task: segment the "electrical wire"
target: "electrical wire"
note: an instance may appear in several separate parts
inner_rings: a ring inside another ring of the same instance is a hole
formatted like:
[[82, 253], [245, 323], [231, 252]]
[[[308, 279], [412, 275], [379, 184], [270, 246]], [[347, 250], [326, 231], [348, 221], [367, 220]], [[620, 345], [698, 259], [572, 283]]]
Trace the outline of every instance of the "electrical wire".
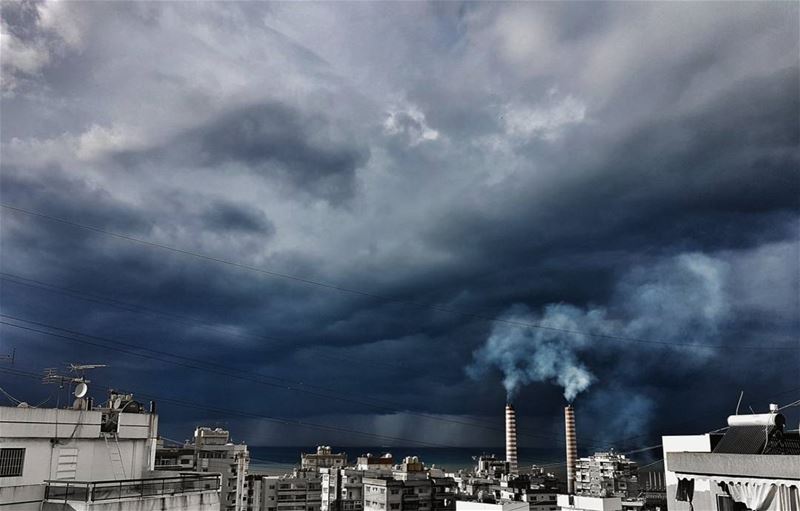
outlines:
[[[125, 391], [145, 398], [171, 404], [176, 406], [195, 409], [232, 416], [262, 420], [288, 426], [299, 427], [364, 436], [384, 441], [397, 442], [408, 442], [422, 446], [439, 447], [456, 447], [451, 445], [434, 443], [418, 440], [362, 431], [349, 428], [319, 424], [295, 419], [224, 408], [190, 401], [182, 399], [157, 395], [137, 389], [129, 389]], [[0, 368], [0, 372], [37, 379], [41, 378], [39, 374], [14, 369]]]
[[[323, 425], [292, 419], [283, 418], [248, 412], [218, 408], [199, 403], [190, 402], [182, 399], [159, 396], [136, 390], [130, 390], [133, 394], [180, 406], [247, 418], [252, 418], [274, 422], [280, 424], [330, 431], [343, 432], [379, 438], [386, 440], [411, 442], [428, 447], [458, 447], [456, 446], [392, 437], [340, 427]], [[40, 380], [39, 374], [28, 371], [0, 367], [0, 373], [3, 373]], [[628, 455], [643, 452], [661, 447], [661, 444], [625, 451], [619, 454]], [[565, 462], [557, 462], [549, 463], [545, 462], [535, 464], [541, 468], [564, 466]], [[779, 393], [785, 394], [789, 390]]]
[[10, 401], [15, 405], [18, 405], [23, 402], [19, 400], [14, 397], [7, 392], [1, 387], [0, 388], [0, 393], [1, 393]]
[[[13, 283], [66, 295], [72, 297], [100, 303], [106, 303], [112, 306], [124, 306], [123, 309], [133, 313], [141, 313], [163, 315], [168, 319], [172, 316], [190, 321], [196, 321], [203, 327], [203, 322], [189, 317], [164, 313], [151, 309], [113, 299], [106, 299], [97, 295], [89, 294], [84, 298], [85, 293], [43, 282], [3, 272], [0, 272], [0, 280], [5, 280]], [[469, 422], [461, 420], [454, 420], [423, 413], [404, 410], [404, 413], [415, 415], [438, 421], [477, 427], [484, 429], [504, 432], [504, 428], [499, 428], [485, 421], [477, 421]], [[556, 437], [539, 433], [533, 434], [518, 429], [518, 436], [524, 438], [538, 438], [563, 441], [563, 437]], [[372, 400], [381, 404], [368, 406], [376, 406], [393, 411], [403, 408], [402, 405], [383, 400]], [[291, 384], [332, 392], [336, 392], [328, 388], [312, 385], [302, 382], [280, 379]], [[225, 334], [229, 333], [238, 337], [251, 337], [257, 339], [273, 340], [273, 338], [254, 336], [243, 334], [238, 334], [221, 329], [213, 328]], [[327, 356], [327, 358], [350, 363], [350, 358]], [[387, 364], [380, 364], [405, 370], [406, 366]], [[182, 358], [205, 364], [204, 361], [187, 357]], [[230, 368], [238, 373], [242, 370]], [[214, 367], [224, 367], [214, 363]], [[17, 282], [18, 279], [29, 282]], [[20, 318], [14, 318], [23, 321], [27, 321]], [[377, 363], [370, 360], [370, 364]], [[44, 326], [49, 326], [39, 323], [35, 323]], [[262, 377], [256, 373], [250, 373]], [[280, 342], [289, 343], [284, 340]], [[443, 380], [437, 380], [447, 383]]]
[[690, 342], [672, 342], [619, 335], [588, 332], [550, 326], [541, 324], [517, 321], [484, 314], [465, 311], [445, 306], [392, 297], [311, 279], [306, 277], [289, 274], [250, 265], [139, 238], [84, 224], [48, 214], [0, 202], [0, 207], [7, 210], [89, 231], [111, 237], [128, 241], [152, 248], [158, 249], [261, 274], [266, 276], [290, 280], [308, 285], [352, 295], [370, 298], [389, 303], [405, 304], [417, 308], [421, 308], [470, 318], [522, 327], [552, 331], [572, 335], [577, 335], [613, 341], [641, 343], [673, 347], [742, 349], [747, 350], [766, 350], [795, 351], [795, 347], [740, 346], [732, 345], [698, 343]]
[[[176, 406], [197, 409], [234, 416], [264, 420], [284, 425], [297, 426], [328, 431], [349, 433], [376, 438], [383, 440], [409, 442], [422, 446], [433, 447], [445, 447], [452, 448], [457, 446], [396, 437], [361, 431], [342, 427], [325, 425], [293, 419], [237, 410], [226, 409], [188, 401], [183, 399], [161, 396], [135, 389], [127, 389], [126, 391], [142, 397], [172, 404]], [[37, 379], [42, 378], [39, 374], [19, 369], [0, 368], [0, 372], [22, 377]], [[99, 384], [98, 380], [94, 381]]]
[[795, 401], [786, 405], [782, 406], [778, 408], [778, 411], [782, 410], [786, 408], [797, 406], [800, 406], [800, 400], [796, 400], [798, 401]]
[[[129, 312], [154, 316], [159, 316], [174, 322], [196, 326], [216, 332], [225, 336], [262, 341], [266, 341], [269, 347], [277, 350], [294, 346], [293, 341], [262, 335], [257, 335], [221, 328], [213, 324], [194, 317], [178, 314], [119, 300], [112, 298], [64, 287], [41, 281], [4, 272], [0, 272], [0, 280], [23, 286], [94, 303], [106, 305]], [[383, 366], [396, 369], [407, 370], [408, 366], [390, 363], [385, 361], [369, 360], [369, 364]], [[341, 362], [352, 363], [353, 359], [324, 353], [316, 353], [315, 356]], [[433, 378], [444, 383], [443, 379]]]
[[663, 458], [651, 462], [644, 465], [639, 466], [638, 469], [641, 470], [649, 467], [655, 465], [664, 461]]
[[[70, 335], [59, 334], [0, 320], [0, 324], [65, 340], [102, 348], [186, 368], [209, 372], [236, 379], [266, 385], [286, 391], [298, 392], [324, 399], [331, 399], [396, 413], [398, 408], [354, 398], [338, 396], [328, 389], [280, 378], [247, 372], [217, 364], [211, 364], [199, 359], [139, 346], [114, 339], [89, 334], [6, 314], [0, 314], [0, 317], [65, 333]], [[436, 416], [419, 412], [404, 410], [402, 413], [427, 419], [500, 432], [504, 432], [504, 428]], [[562, 441], [562, 438], [541, 434], [524, 434], [518, 432], [518, 436]], [[200, 366], [154, 356], [146, 355], [133, 350], [138, 350], [194, 363]], [[93, 342], [75, 336], [90, 338], [100, 342]], [[114, 345], [124, 346], [131, 349], [118, 348]], [[113, 344], [109, 346], [101, 343]], [[599, 447], [600, 443], [593, 446]]]

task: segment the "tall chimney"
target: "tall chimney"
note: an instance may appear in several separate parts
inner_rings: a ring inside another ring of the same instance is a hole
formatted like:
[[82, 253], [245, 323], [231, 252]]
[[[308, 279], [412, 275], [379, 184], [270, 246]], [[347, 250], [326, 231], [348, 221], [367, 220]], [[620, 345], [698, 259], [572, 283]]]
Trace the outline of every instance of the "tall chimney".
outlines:
[[575, 493], [575, 476], [577, 453], [577, 446], [575, 428], [574, 406], [570, 405], [566, 406], [564, 411], [566, 438], [566, 459], [567, 481], [567, 493], [571, 495]]
[[516, 415], [513, 407], [510, 403], [506, 405], [505, 412], [505, 418], [506, 454], [506, 460], [509, 464], [509, 469], [511, 474], [516, 474], [518, 471], [517, 448]]

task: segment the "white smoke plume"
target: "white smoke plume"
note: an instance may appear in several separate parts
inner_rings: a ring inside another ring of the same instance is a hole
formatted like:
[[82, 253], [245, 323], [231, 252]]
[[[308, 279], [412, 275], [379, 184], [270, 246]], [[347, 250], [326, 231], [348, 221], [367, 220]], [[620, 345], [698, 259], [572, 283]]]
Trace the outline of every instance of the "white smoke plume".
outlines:
[[504, 375], [503, 382], [510, 403], [521, 386], [534, 382], [549, 382], [556, 383], [564, 388], [564, 396], [570, 402], [593, 382], [594, 376], [577, 358], [576, 350], [587, 342], [587, 336], [581, 335], [565, 336], [561, 331], [520, 327], [517, 323], [532, 323], [559, 329], [580, 330], [583, 326], [581, 321], [584, 317], [583, 310], [567, 305], [547, 305], [542, 316], [535, 315], [526, 306], [517, 304], [511, 307], [501, 318], [504, 322], [495, 323], [486, 344], [474, 353], [474, 363], [467, 368], [469, 375], [476, 379], [482, 376], [492, 367], [500, 369]]
[[[593, 337], [601, 335], [654, 340], [668, 344], [643, 344], [645, 349], [659, 346], [668, 349], [671, 341], [707, 343], [715, 338], [720, 324], [729, 314], [725, 290], [726, 265], [721, 261], [699, 254], [685, 254], [651, 267], [633, 269], [619, 281], [609, 308], [603, 307], [581, 308], [565, 304], [548, 304], [537, 314], [524, 305], [514, 305], [495, 323], [485, 344], [473, 353], [473, 361], [466, 371], [472, 378], [479, 379], [495, 368], [503, 372], [503, 384], [510, 402], [522, 386], [535, 382], [548, 382], [562, 386], [566, 400], [570, 402], [598, 379], [580, 358], [581, 353], [596, 349], [618, 346], [612, 339]], [[694, 361], [702, 361], [713, 353], [713, 347], [692, 350]], [[542, 328], [525, 327], [524, 324], [536, 325]], [[581, 332], [592, 335], [575, 334], [569, 332]]]

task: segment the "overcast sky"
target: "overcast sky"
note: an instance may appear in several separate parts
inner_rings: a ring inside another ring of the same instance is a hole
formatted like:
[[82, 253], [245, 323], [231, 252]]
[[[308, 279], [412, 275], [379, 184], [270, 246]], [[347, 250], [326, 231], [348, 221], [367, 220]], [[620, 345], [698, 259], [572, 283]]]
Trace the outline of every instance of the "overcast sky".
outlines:
[[[524, 446], [550, 446], [562, 436], [564, 395], [574, 399], [582, 442], [629, 447], [656, 444], [661, 434], [699, 433], [723, 426], [744, 389], [743, 409], [798, 399], [800, 320], [798, 3], [369, 3], [3, 2], [2, 7], [2, 204], [25, 210], [2, 209], [2, 308], [3, 324], [0, 352], [16, 348], [17, 367], [34, 372], [72, 362], [109, 364], [93, 374], [98, 401], [108, 385], [159, 398], [163, 435], [187, 438], [196, 423], [228, 424], [236, 438], [255, 444], [372, 444], [501, 445], [505, 384], [514, 394]], [[35, 381], [0, 373], [0, 385], [20, 399], [42, 401], [52, 390]], [[337, 431], [282, 425], [239, 414], [278, 416], [334, 427]], [[156, 244], [243, 265], [250, 269], [165, 249]], [[166, 399], [203, 404], [215, 409], [188, 408]], [[164, 353], [205, 360], [205, 367]], [[250, 379], [234, 379], [231, 366]], [[370, 438], [344, 429], [384, 435]]]

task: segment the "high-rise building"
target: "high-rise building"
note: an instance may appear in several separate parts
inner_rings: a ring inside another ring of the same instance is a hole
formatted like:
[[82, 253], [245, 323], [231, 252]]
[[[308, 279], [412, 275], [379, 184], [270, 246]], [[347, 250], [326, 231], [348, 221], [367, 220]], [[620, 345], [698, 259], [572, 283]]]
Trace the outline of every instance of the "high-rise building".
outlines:
[[321, 481], [321, 511], [362, 511], [364, 499], [363, 488], [363, 478], [392, 478], [392, 465], [382, 466], [382, 464], [375, 464], [376, 468], [363, 469], [358, 467], [343, 468], [339, 469], [329, 468], [320, 469]]
[[456, 485], [454, 479], [447, 477], [432, 477], [423, 464], [417, 457], [406, 457], [400, 465], [389, 475], [378, 478], [363, 478], [363, 511], [455, 511]]
[[632, 498], [637, 496], [639, 491], [638, 476], [638, 467], [636, 463], [625, 456], [612, 452], [600, 452], [588, 457], [581, 458], [576, 462], [575, 490], [577, 494], [600, 496], [616, 496], [624, 498]]
[[320, 511], [321, 503], [321, 476], [316, 470], [302, 469], [295, 469], [292, 473], [279, 476], [275, 476], [256, 474], [249, 474], [247, 478], [248, 487], [247, 506], [248, 511]]
[[207, 473], [220, 473], [222, 488], [220, 498], [220, 511], [243, 511], [247, 503], [245, 481], [249, 464], [249, 452], [246, 444], [234, 444], [230, 439], [230, 432], [220, 428], [198, 427], [195, 431], [193, 440], [179, 447], [159, 447], [156, 453], [156, 469], [161, 470], [190, 470]]

